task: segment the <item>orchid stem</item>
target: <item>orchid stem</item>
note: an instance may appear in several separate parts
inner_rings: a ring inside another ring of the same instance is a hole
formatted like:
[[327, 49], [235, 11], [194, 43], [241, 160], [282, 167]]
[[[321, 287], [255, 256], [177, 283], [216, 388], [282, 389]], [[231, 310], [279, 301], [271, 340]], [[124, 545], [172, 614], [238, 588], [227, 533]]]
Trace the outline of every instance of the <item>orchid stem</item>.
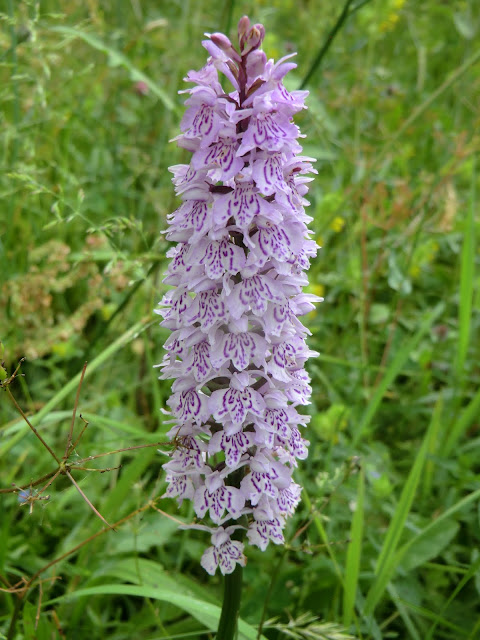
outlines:
[[224, 596], [220, 620], [216, 638], [218, 640], [233, 640], [236, 634], [241, 598], [242, 582], [243, 568], [237, 564], [234, 572], [225, 576], [224, 583]]

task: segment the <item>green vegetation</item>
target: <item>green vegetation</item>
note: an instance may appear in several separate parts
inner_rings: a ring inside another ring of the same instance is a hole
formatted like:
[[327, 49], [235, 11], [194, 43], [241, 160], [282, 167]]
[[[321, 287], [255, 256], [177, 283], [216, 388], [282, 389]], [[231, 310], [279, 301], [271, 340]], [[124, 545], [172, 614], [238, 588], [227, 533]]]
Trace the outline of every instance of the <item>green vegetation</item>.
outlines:
[[[166, 424], [161, 413], [170, 389], [155, 373], [167, 334], [152, 311], [166, 289], [161, 281], [167, 247], [161, 232], [176, 203], [167, 167], [188, 157], [168, 141], [177, 134], [182, 111], [182, 77], [207, 59], [201, 44], [203, 32], [224, 31], [244, 13], [267, 27], [265, 50], [273, 58], [298, 50], [298, 67], [289, 80], [289, 89], [299, 88], [344, 6], [333, 0], [160, 1], [150, 0], [6, 0], [0, 14], [1, 175], [0, 246], [0, 338], [8, 377], [25, 355], [20, 372], [0, 394], [0, 489], [9, 491], [0, 496], [0, 638], [92, 640], [212, 638], [218, 621], [223, 582], [200, 569], [205, 535], [178, 529], [178, 520], [190, 521], [194, 514], [162, 496]], [[287, 547], [250, 550], [244, 585], [239, 639], [255, 639], [261, 619], [264, 638], [456, 639], [480, 638], [480, 390], [479, 152], [480, 146], [480, 5], [474, 0], [357, 0], [319, 67], [308, 77], [309, 110], [299, 116], [307, 154], [319, 159], [310, 198], [315, 236], [323, 247], [310, 272], [312, 290], [326, 299], [307, 319], [318, 358], [310, 362], [313, 390], [310, 456], [297, 472], [304, 499], [289, 527]], [[10, 392], [51, 449], [43, 446], [14, 407]], [[72, 434], [69, 429], [84, 361], [88, 360]], [[115, 530], [111, 531], [82, 497], [80, 490]], [[60, 470], [42, 497], [36, 494]]]

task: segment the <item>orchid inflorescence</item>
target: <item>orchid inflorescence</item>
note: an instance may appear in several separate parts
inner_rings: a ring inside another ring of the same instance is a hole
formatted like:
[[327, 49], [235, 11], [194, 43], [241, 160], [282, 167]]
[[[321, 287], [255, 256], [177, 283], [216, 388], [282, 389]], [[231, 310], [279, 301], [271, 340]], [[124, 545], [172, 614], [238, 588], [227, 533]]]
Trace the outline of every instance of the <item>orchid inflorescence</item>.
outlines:
[[[194, 84], [185, 103], [188, 107], [182, 121], [178, 144], [192, 153], [191, 163], [170, 166], [176, 191], [183, 202], [168, 218], [167, 239], [178, 243], [166, 254], [171, 259], [164, 282], [172, 287], [160, 302], [161, 325], [173, 331], [166, 343], [161, 378], [174, 378], [169, 404], [172, 427], [168, 435], [183, 445], [176, 447], [165, 467], [168, 485], [165, 496], [193, 500], [196, 515], [200, 520], [209, 515], [214, 527], [199, 522], [188, 526], [210, 532], [212, 542], [200, 563], [212, 575], [218, 566], [224, 575], [233, 572], [237, 564], [245, 566], [244, 546], [238, 531], [246, 529], [247, 540], [264, 551], [270, 541], [281, 545], [286, 518], [293, 513], [300, 499], [301, 487], [291, 479], [298, 459], [306, 459], [308, 442], [300, 435], [309, 418], [297, 411], [297, 406], [309, 404], [311, 389], [304, 364], [314, 353], [305, 344], [309, 332], [297, 318], [313, 310], [313, 303], [321, 298], [301, 291], [308, 282], [305, 273], [317, 249], [306, 225], [311, 219], [304, 212], [313, 159], [301, 155], [300, 131], [291, 118], [305, 106], [306, 91], [287, 91], [281, 79], [295, 66], [288, 55], [275, 63], [260, 49], [265, 28], [243, 16], [238, 25], [239, 47], [238, 51], [224, 34], [214, 33], [203, 44], [210, 56], [201, 71], [190, 71], [185, 80]], [[219, 71], [230, 81], [234, 90], [227, 94], [219, 81]]]

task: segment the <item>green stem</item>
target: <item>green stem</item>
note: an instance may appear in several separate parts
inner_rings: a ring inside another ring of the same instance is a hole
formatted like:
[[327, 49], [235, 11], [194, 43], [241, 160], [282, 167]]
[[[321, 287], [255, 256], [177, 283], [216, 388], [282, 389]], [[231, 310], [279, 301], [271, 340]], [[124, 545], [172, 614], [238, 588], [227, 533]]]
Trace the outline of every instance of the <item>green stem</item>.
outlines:
[[25, 593], [16, 599], [15, 604], [6, 638], [9, 640], [13, 640], [16, 634], [16, 627], [17, 621], [22, 609], [24, 602], [23, 598], [24, 598]]
[[233, 640], [236, 633], [241, 597], [243, 568], [238, 564], [233, 573], [225, 576], [224, 585], [224, 596], [220, 620], [216, 638], [218, 640]]
[[[225, 575], [224, 582], [224, 595], [221, 614], [217, 633], [216, 640], [232, 640], [236, 637], [237, 625], [241, 600], [242, 583], [243, 567], [238, 564], [232, 574]], [[232, 540], [242, 541], [247, 527], [246, 516], [242, 516], [237, 522], [242, 527], [233, 532], [232, 536]], [[242, 479], [244, 470], [241, 468], [236, 470], [232, 473], [230, 478], [232, 486], [239, 487]], [[233, 524], [234, 521], [230, 520], [228, 524]]]
[[321, 62], [323, 58], [332, 44], [335, 37], [340, 30], [342, 26], [349, 16], [350, 5], [352, 4], [353, 0], [346, 0], [344, 7], [336, 23], [328, 35], [324, 43], [303, 80], [299, 88], [299, 89], [303, 89], [307, 84]]

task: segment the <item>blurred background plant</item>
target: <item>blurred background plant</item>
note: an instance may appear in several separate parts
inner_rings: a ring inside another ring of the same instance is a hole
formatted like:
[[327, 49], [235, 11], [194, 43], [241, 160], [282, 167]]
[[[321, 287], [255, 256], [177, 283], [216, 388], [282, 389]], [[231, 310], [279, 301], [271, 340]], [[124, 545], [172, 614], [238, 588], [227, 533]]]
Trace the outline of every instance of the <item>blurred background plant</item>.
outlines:
[[[255, 627], [263, 618], [266, 638], [477, 638], [480, 634], [480, 547], [479, 524], [480, 386], [478, 206], [480, 127], [480, 7], [475, 0], [361, 0], [349, 3], [349, 14], [325, 58], [308, 79], [309, 109], [298, 118], [306, 137], [305, 153], [319, 159], [311, 196], [312, 228], [322, 249], [310, 272], [311, 290], [326, 299], [308, 318], [312, 348], [322, 353], [310, 366], [314, 389], [309, 458], [296, 475], [305, 488], [302, 505], [291, 525], [288, 548], [250, 554], [241, 618]], [[160, 411], [170, 391], [154, 370], [166, 335], [151, 313], [165, 289], [161, 282], [167, 244], [161, 235], [167, 214], [177, 207], [167, 167], [187, 158], [173, 143], [182, 111], [182, 77], [206, 58], [200, 44], [203, 32], [224, 31], [244, 13], [266, 26], [265, 50], [273, 58], [298, 50], [297, 67], [288, 88], [298, 88], [342, 10], [337, 2], [273, 0], [208, 2], [7, 0], [2, 10], [0, 40], [1, 103], [0, 330], [6, 371], [11, 374], [22, 355], [28, 359], [9, 389], [56, 452], [64, 446], [83, 361], [90, 360], [78, 407], [89, 424], [71, 460], [114, 450], [104, 474], [85, 473], [79, 484], [109, 523], [132, 515], [114, 532], [103, 533], [45, 571], [18, 614], [16, 631], [8, 631], [17, 598], [10, 588], [100, 531], [102, 525], [67, 478], [61, 477], [49, 488], [50, 499], [35, 502], [32, 514], [20, 508], [19, 495], [3, 495], [0, 525], [0, 636], [15, 638], [209, 638], [214, 627], [222, 582], [208, 578], [198, 566], [203, 545], [168, 517], [193, 518], [165, 499], [147, 506], [165, 490], [157, 447], [130, 448], [166, 439]], [[0, 487], [26, 486], [52, 469], [50, 457], [3, 393], [0, 398]], [[255, 637], [246, 626], [239, 637]]]

